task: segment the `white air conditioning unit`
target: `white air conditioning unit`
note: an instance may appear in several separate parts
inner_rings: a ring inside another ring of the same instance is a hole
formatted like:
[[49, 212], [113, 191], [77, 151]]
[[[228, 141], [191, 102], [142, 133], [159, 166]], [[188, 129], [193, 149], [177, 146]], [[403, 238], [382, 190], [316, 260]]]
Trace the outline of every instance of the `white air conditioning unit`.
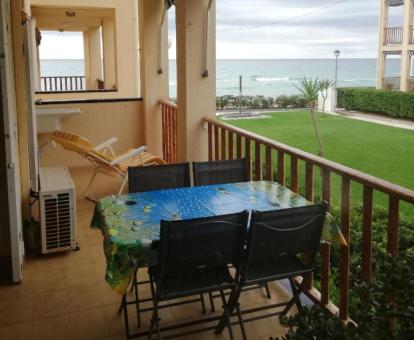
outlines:
[[67, 167], [41, 167], [39, 172], [40, 174], [40, 184], [39, 201], [40, 211], [42, 254], [77, 249], [76, 240], [76, 196], [75, 187]]

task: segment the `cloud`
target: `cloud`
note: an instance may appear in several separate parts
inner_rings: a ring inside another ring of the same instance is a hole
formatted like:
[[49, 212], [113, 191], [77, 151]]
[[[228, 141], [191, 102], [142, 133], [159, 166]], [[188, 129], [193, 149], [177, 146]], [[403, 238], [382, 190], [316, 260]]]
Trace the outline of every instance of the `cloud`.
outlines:
[[[373, 0], [267, 0], [217, 0], [216, 4], [217, 8], [217, 58], [221, 59], [288, 58], [332, 58], [332, 50], [339, 49], [343, 52], [343, 57], [376, 57], [378, 44], [379, 0]], [[171, 55], [175, 56], [175, 45], [174, 14], [172, 10], [169, 17], [170, 33], [170, 38], [173, 42], [173, 47], [170, 51]], [[401, 7], [390, 11], [390, 23], [397, 25], [402, 16]]]

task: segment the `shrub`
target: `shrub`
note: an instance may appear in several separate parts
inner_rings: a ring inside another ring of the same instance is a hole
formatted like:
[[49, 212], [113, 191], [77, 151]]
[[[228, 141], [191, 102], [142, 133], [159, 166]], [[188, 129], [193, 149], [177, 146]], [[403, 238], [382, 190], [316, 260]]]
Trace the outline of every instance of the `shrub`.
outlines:
[[281, 317], [281, 323], [289, 328], [287, 334], [280, 339], [285, 340], [318, 339], [364, 339], [368, 340], [403, 339], [411, 339], [414, 335], [414, 273], [412, 269], [414, 262], [414, 255], [410, 253], [402, 253], [394, 258], [387, 255], [383, 257], [376, 276], [370, 284], [361, 284], [355, 289], [359, 297], [354, 301], [351, 311], [353, 320], [358, 324], [357, 328], [352, 322], [345, 326], [338, 318], [323, 310], [319, 306], [305, 307], [302, 312], [290, 317]]
[[[242, 97], [242, 108], [247, 109], [261, 109], [284, 108], [302, 108], [306, 107], [306, 102], [303, 96], [295, 95], [287, 96], [271, 97], [267, 97], [259, 95], [253, 96], [248, 96], [246, 95]], [[216, 108], [221, 110], [228, 109], [237, 109], [239, 106], [239, 97], [232, 95], [225, 95], [221, 96], [216, 96]]]
[[392, 91], [378, 90], [374, 88], [338, 88], [338, 106], [346, 109], [351, 110], [384, 114], [393, 117], [414, 119], [414, 93], [409, 93], [398, 91]]

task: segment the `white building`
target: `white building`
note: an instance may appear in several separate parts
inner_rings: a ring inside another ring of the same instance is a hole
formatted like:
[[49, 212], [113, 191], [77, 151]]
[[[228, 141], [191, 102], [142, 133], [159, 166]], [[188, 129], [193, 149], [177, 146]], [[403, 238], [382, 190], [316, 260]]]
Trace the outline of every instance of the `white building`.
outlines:
[[[381, 13], [380, 18], [380, 31], [379, 33], [380, 39], [377, 72], [377, 88], [389, 90], [414, 91], [413, 64], [414, 46], [413, 23], [413, 0], [380, 0]], [[392, 58], [398, 59], [401, 65], [399, 74], [390, 72], [390, 64], [386, 61]], [[399, 12], [392, 17], [399, 23], [398, 27], [390, 17], [391, 12]]]

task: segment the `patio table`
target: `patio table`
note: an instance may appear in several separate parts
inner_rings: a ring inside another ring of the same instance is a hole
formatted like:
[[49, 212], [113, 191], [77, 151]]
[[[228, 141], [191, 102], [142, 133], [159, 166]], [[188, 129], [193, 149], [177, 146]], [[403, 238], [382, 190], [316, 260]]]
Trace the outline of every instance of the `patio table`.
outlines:
[[[242, 183], [213, 185], [153, 191], [106, 197], [100, 200], [96, 204], [91, 227], [100, 229], [104, 237], [104, 250], [107, 262], [106, 281], [113, 289], [122, 294], [126, 291], [136, 267], [145, 267], [156, 263], [157, 259], [156, 251], [151, 248], [152, 241], [159, 239], [160, 219], [171, 220], [198, 218], [239, 212], [246, 209], [250, 211], [254, 210], [265, 211], [310, 205], [310, 202], [276, 182], [264, 181]], [[335, 224], [327, 222], [324, 227], [323, 236], [323, 241], [346, 244], [339, 227]]]

